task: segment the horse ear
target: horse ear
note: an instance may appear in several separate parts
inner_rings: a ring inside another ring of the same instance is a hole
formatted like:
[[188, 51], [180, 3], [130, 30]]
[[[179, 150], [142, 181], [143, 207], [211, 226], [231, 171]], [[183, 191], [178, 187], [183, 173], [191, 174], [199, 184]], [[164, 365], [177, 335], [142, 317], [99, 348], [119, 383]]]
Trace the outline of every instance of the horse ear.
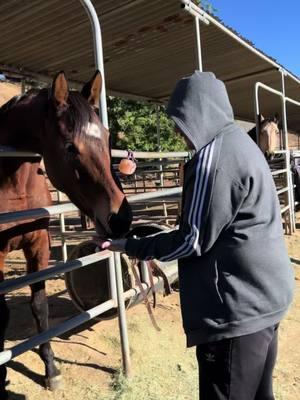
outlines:
[[53, 80], [52, 87], [52, 96], [59, 106], [61, 106], [66, 105], [69, 93], [68, 83], [64, 73], [63, 71], [62, 71], [57, 74]]
[[97, 69], [91, 80], [86, 83], [83, 87], [81, 93], [88, 101], [92, 106], [99, 107], [100, 97], [101, 92], [102, 88], [102, 79], [101, 72]]

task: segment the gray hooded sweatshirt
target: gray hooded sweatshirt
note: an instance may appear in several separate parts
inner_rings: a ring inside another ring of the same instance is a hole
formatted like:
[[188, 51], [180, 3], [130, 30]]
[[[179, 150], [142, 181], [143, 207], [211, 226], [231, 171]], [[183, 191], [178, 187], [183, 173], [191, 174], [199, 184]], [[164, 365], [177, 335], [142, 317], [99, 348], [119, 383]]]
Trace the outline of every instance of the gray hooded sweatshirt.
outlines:
[[126, 247], [127, 254], [142, 260], [154, 258], [164, 261], [178, 259], [181, 303], [183, 321], [188, 346], [254, 333], [279, 322], [291, 304], [294, 282], [293, 273], [284, 242], [280, 208], [273, 179], [263, 154], [249, 136], [234, 123], [233, 113], [224, 84], [211, 73], [203, 73], [196, 71], [193, 75], [178, 82], [170, 99], [167, 113], [193, 145], [197, 152], [185, 166], [181, 222], [177, 230], [141, 239], [128, 239]]

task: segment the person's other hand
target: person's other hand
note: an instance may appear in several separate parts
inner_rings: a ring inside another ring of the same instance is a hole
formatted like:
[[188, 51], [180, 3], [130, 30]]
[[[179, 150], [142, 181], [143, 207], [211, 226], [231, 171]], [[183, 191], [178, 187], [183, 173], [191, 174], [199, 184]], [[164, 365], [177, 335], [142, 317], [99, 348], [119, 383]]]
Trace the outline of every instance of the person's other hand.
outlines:
[[128, 239], [117, 239], [115, 240], [104, 240], [100, 241], [99, 246], [100, 249], [104, 250], [106, 249], [112, 251], [121, 252], [125, 252], [125, 248], [127, 240]]

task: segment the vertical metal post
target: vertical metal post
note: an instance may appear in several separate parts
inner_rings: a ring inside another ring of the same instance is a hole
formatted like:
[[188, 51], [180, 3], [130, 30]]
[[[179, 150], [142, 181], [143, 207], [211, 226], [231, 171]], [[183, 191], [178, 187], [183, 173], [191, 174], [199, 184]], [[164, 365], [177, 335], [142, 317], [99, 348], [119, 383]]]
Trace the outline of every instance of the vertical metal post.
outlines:
[[[158, 149], [159, 153], [161, 151], [160, 136], [160, 114], [159, 105], [156, 105], [156, 112], [157, 132], [157, 137]], [[162, 159], [159, 159], [160, 164], [159, 165], [159, 173], [160, 185], [162, 189], [164, 185], [164, 183], [163, 168], [161, 163]], [[165, 201], [163, 201], [163, 214], [166, 218], [168, 216], [167, 209]], [[168, 220], [166, 220], [166, 223], [168, 223]]]
[[284, 148], [285, 150], [289, 150], [288, 141], [288, 137], [287, 118], [286, 106], [285, 95], [285, 75], [283, 71], [284, 70], [280, 70], [281, 75], [282, 91], [283, 96], [282, 103], [282, 112], [283, 124], [284, 142]]
[[102, 38], [100, 24], [97, 14], [93, 5], [90, 0], [79, 0], [85, 9], [87, 13], [91, 23], [93, 37], [94, 49], [95, 62], [96, 68], [100, 70], [102, 75], [103, 82], [101, 94], [100, 104], [101, 116], [103, 125], [108, 129], [108, 119], [106, 97], [106, 91], [104, 70], [103, 51]]
[[259, 89], [257, 85], [255, 85], [255, 91], [254, 102], [255, 114], [256, 132], [256, 142], [259, 147], [259, 134], [260, 127], [259, 114], [260, 116], [259, 100], [258, 93]]
[[149, 272], [146, 261], [141, 261], [141, 278], [142, 282], [147, 284], [149, 288], [150, 284], [150, 281]]
[[[65, 221], [64, 214], [62, 213], [59, 214], [60, 228], [61, 243], [62, 253], [62, 258], [64, 262], [66, 262], [68, 258], [67, 249], [67, 245], [64, 233], [65, 233]], [[57, 189], [57, 197], [58, 203], [61, 203], [61, 194]]]
[[22, 78], [21, 83], [21, 93], [24, 94], [26, 90], [26, 83], [24, 78]]
[[115, 251], [114, 256], [116, 279], [117, 296], [118, 304], [118, 317], [120, 333], [121, 346], [122, 352], [123, 368], [125, 376], [130, 376], [131, 372], [131, 363], [129, 345], [127, 327], [126, 315], [123, 291], [123, 286], [122, 271], [120, 253], [116, 252]]
[[291, 233], [295, 231], [295, 225], [296, 227], [295, 219], [294, 206], [295, 208], [294, 201], [294, 197], [292, 180], [290, 164], [290, 155], [288, 139], [287, 115], [286, 104], [285, 81], [285, 73], [281, 68], [280, 73], [281, 73], [282, 93], [283, 94], [282, 101], [282, 113], [283, 123], [284, 143], [284, 147], [287, 152], [287, 167], [288, 171], [287, 175], [288, 193], [290, 209], [290, 215]]
[[134, 173], [134, 180], [135, 194], [139, 193], [138, 192], [138, 186], [137, 179], [137, 175], [138, 174]]
[[201, 45], [200, 26], [200, 21], [198, 17], [195, 17], [194, 21], [195, 21], [196, 40], [197, 50], [197, 66], [198, 70], [202, 72], [203, 71], [202, 58]]
[[114, 260], [114, 256], [113, 254], [109, 257], [108, 262], [109, 263], [108, 265], [109, 273], [108, 275], [109, 279], [109, 283], [110, 297], [115, 303], [117, 307], [118, 302], [117, 295], [116, 278], [115, 265]]
[[157, 134], [157, 148], [159, 152], [161, 151], [160, 136], [160, 114], [159, 105], [157, 104], [155, 105], [156, 113], [156, 118]]

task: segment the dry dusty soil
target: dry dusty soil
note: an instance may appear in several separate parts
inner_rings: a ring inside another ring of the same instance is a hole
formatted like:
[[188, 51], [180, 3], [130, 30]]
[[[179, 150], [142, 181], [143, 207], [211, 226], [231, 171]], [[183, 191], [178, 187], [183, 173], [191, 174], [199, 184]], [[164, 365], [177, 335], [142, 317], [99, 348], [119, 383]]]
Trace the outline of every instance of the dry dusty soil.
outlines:
[[[121, 362], [117, 319], [90, 323], [72, 332], [51, 340], [57, 363], [63, 375], [63, 389], [53, 393], [43, 388], [43, 366], [36, 351], [30, 351], [9, 362], [8, 369], [9, 389], [13, 400], [36, 400], [42, 398], [46, 400], [68, 399], [105, 400], [119, 399], [128, 400], [146, 399], [157, 400], [197, 400], [197, 371], [193, 349], [186, 349], [181, 323], [178, 292], [166, 297], [160, 297], [155, 314], [162, 331], [158, 333], [154, 330], [142, 303], [127, 312], [132, 363], [132, 377], [127, 381], [120, 372]], [[294, 302], [280, 329], [280, 339], [279, 356], [274, 376], [277, 400], [300, 400], [300, 348], [299, 344], [300, 330], [300, 230], [292, 237], [285, 237], [296, 274], [296, 289]], [[34, 325], [29, 306], [29, 290], [26, 288], [15, 292], [8, 296], [8, 301], [11, 312], [11, 320], [7, 334], [6, 349], [35, 334]], [[64, 280], [59, 278], [48, 281], [47, 288], [49, 294], [50, 316], [51, 326], [78, 313], [65, 290]], [[23, 274], [24, 266], [10, 266], [7, 270], [7, 278]]]

